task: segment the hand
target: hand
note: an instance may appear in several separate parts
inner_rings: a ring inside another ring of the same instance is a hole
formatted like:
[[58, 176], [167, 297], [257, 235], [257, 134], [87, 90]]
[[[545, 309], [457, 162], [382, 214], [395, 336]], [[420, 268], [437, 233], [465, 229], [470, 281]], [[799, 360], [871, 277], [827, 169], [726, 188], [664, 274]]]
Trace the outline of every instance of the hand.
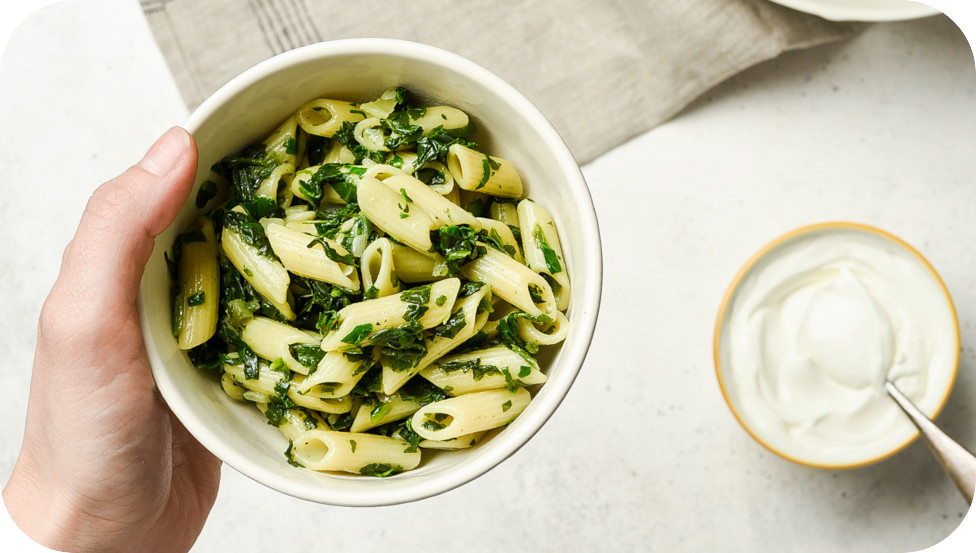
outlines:
[[61, 272], [41, 312], [23, 445], [3, 498], [13, 519], [28, 536], [48, 547], [73, 553], [93, 551], [187, 552], [195, 541], [216, 498], [221, 463], [190, 436], [165, 405], [154, 384], [143, 343], [135, 304], [140, 280], [157, 235], [170, 225], [187, 197], [196, 173], [197, 155], [192, 137], [184, 129], [172, 128], [159, 139], [139, 163], [96, 190], [89, 201], [74, 237], [64, 253]]

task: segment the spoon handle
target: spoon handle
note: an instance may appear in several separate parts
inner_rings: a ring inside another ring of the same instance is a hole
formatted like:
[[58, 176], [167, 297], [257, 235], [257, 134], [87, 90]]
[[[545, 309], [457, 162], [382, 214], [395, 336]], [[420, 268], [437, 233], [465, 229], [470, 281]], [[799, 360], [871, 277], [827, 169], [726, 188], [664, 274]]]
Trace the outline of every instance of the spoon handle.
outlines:
[[919, 430], [924, 439], [968, 503], [972, 505], [976, 488], [976, 456], [951, 438], [922, 413], [891, 381], [884, 383], [889, 394], [898, 404]]

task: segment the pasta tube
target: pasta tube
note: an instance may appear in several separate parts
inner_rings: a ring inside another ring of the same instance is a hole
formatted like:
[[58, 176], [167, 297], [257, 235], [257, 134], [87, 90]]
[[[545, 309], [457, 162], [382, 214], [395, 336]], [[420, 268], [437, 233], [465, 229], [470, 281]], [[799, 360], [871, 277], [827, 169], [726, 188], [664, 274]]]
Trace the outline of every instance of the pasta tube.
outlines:
[[549, 212], [534, 202], [526, 199], [518, 203], [517, 211], [522, 231], [522, 244], [526, 263], [532, 270], [547, 276], [556, 299], [558, 310], [564, 310], [568, 308], [570, 293], [570, 282], [560, 242], [553, 219]]
[[178, 321], [178, 346], [184, 350], [193, 348], [209, 340], [215, 334], [218, 316], [217, 310], [219, 301], [219, 273], [217, 259], [217, 246], [215, 232], [212, 222], [207, 217], [201, 217], [191, 231], [182, 235], [180, 239], [182, 247], [178, 270], [180, 292], [177, 297]]
[[461, 267], [461, 275], [476, 282], [482, 282], [490, 285], [494, 293], [517, 308], [534, 317], [542, 315], [553, 317], [557, 309], [555, 298], [548, 282], [537, 273], [498, 250], [489, 248], [485, 255]]
[[412, 399], [405, 399], [397, 393], [392, 395], [380, 394], [376, 403], [365, 403], [360, 406], [350, 427], [350, 432], [362, 432], [381, 425], [404, 418], [416, 412], [422, 406], [419, 402]]
[[299, 463], [309, 469], [320, 471], [341, 471], [359, 474], [378, 475], [386, 475], [413, 469], [419, 464], [421, 457], [420, 452], [401, 439], [371, 434], [350, 432], [339, 432], [323, 430], [310, 430], [298, 436], [293, 440], [292, 456]]
[[395, 268], [393, 253], [394, 246], [387, 238], [381, 238], [372, 242], [364, 251], [360, 261], [364, 295], [369, 298], [383, 297], [398, 293], [400, 289], [400, 285]]
[[273, 223], [267, 226], [266, 233], [272, 249], [286, 269], [292, 273], [337, 285], [347, 290], [358, 291], [360, 286], [359, 276], [354, 263], [354, 258], [344, 247], [333, 240], [323, 237], [315, 237], [289, 228], [281, 224]]
[[271, 251], [270, 245], [265, 249], [253, 240], [245, 241], [241, 234], [243, 232], [257, 240], [262, 238], [263, 228], [248, 217], [242, 208], [236, 207], [225, 215], [225, 222], [221, 236], [221, 244], [225, 255], [256, 291], [272, 303], [284, 317], [290, 320], [296, 317], [288, 301], [289, 273]]
[[419, 372], [421, 376], [451, 395], [457, 396], [477, 391], [508, 387], [516, 385], [525, 387], [544, 383], [547, 379], [546, 375], [540, 371], [536, 363], [528, 361], [519, 354], [503, 346], [496, 346], [491, 348], [476, 350], [457, 355], [445, 356], [432, 365]]
[[411, 378], [442, 356], [474, 335], [484, 325], [488, 318], [488, 312], [479, 313], [479, 309], [486, 298], [490, 301], [490, 286], [483, 286], [475, 293], [457, 302], [450, 317], [425, 339], [426, 354], [409, 368], [395, 368], [388, 359], [382, 359], [382, 389], [385, 394], [392, 394], [398, 390]]
[[322, 349], [326, 351], [354, 349], [369, 345], [382, 333], [412, 322], [424, 330], [440, 323], [448, 316], [461, 286], [458, 278], [450, 278], [393, 295], [352, 304], [339, 311], [339, 326], [323, 338]]
[[521, 178], [511, 163], [504, 159], [481, 153], [460, 144], [450, 146], [447, 158], [447, 165], [456, 182], [460, 188], [490, 195], [511, 198], [521, 198], [523, 191]]
[[340, 398], [349, 394], [353, 388], [375, 361], [375, 356], [350, 353], [349, 354], [338, 351], [328, 351], [321, 359], [315, 371], [311, 372], [306, 378], [296, 385], [298, 393], [302, 395], [310, 395], [323, 398]]
[[437, 226], [450, 225], [466, 225], [478, 229], [482, 226], [473, 215], [458, 205], [451, 202], [416, 178], [406, 175], [394, 175], [385, 179], [381, 182], [401, 197], [409, 204], [408, 208], [417, 207], [427, 213]]
[[320, 340], [309, 333], [291, 326], [265, 317], [255, 316], [246, 321], [240, 337], [258, 356], [271, 361], [281, 359], [290, 370], [307, 375], [311, 367], [306, 366], [296, 359], [292, 353], [292, 346], [298, 344], [319, 346]]
[[431, 403], [418, 410], [411, 419], [411, 425], [415, 432], [423, 438], [442, 441], [468, 434], [504, 426], [516, 418], [526, 408], [532, 396], [523, 388], [519, 388], [513, 393], [505, 389], [498, 389], [476, 392]]
[[303, 130], [312, 135], [331, 137], [341, 128], [344, 122], [356, 123], [364, 118], [362, 113], [355, 103], [330, 99], [317, 99], [305, 104], [298, 110], [297, 121]]
[[422, 209], [411, 209], [410, 202], [399, 193], [392, 190], [376, 178], [364, 178], [359, 182], [358, 195], [361, 211], [378, 227], [397, 240], [421, 252], [427, 252], [433, 247], [430, 234], [437, 226], [430, 216]]

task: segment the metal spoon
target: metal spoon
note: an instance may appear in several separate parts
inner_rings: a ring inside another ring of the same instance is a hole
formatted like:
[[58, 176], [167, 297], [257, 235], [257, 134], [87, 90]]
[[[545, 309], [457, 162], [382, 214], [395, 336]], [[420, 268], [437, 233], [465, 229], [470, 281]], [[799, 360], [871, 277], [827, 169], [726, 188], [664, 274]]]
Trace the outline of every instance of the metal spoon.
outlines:
[[947, 435], [918, 409], [892, 382], [886, 380], [885, 387], [890, 397], [892, 397], [919, 430], [926, 443], [953, 481], [968, 503], [972, 505], [976, 488], [976, 456]]

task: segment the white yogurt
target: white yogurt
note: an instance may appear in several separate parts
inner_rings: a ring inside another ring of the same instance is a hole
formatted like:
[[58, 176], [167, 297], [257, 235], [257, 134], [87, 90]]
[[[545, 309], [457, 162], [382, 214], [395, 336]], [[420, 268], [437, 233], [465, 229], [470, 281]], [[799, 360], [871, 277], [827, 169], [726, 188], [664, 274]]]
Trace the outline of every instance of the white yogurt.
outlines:
[[941, 407], [952, 383], [958, 359], [958, 334], [954, 310], [939, 278], [914, 251], [881, 232], [857, 226], [831, 224], [800, 233], [773, 247], [743, 275], [727, 304], [719, 336], [719, 368], [725, 391], [739, 418], [761, 442], [777, 453], [800, 462], [828, 467], [854, 466], [875, 460], [902, 447], [915, 436], [916, 430], [882, 388], [886, 379], [890, 379], [924, 412], [932, 414]]

